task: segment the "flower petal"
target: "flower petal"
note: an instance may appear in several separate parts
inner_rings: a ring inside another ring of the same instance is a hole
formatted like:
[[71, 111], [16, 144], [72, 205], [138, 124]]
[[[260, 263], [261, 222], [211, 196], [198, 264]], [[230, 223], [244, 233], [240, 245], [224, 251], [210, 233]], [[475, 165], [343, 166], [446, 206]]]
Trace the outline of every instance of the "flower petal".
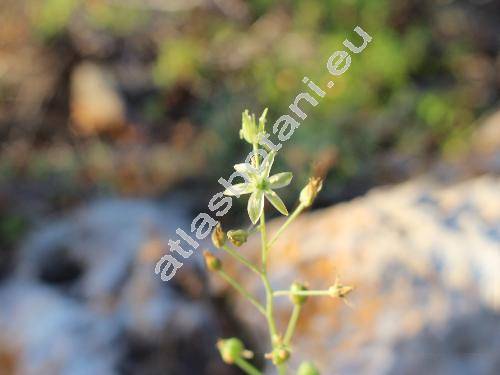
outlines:
[[293, 176], [291, 172], [283, 172], [274, 175], [269, 178], [270, 188], [273, 189], [281, 188], [287, 186], [291, 181]]
[[258, 170], [254, 168], [251, 164], [247, 163], [242, 163], [234, 165], [234, 169], [238, 172], [242, 173], [248, 177], [248, 179], [255, 179], [255, 175], [256, 177], [258, 173]]
[[251, 195], [249, 199], [247, 208], [249, 216], [253, 224], [256, 224], [262, 214], [264, 206], [264, 192], [261, 190], [255, 190]]
[[266, 118], [268, 110], [268, 108], [265, 108], [259, 119], [259, 123], [258, 128], [259, 133], [261, 133], [265, 132], [265, 128]]
[[255, 143], [257, 139], [258, 131], [256, 123], [254, 114], [250, 115], [247, 109], [242, 114], [242, 127], [240, 131], [240, 138], [242, 138], [246, 141], [251, 144]]
[[281, 199], [275, 192], [271, 190], [267, 190], [265, 193], [265, 196], [274, 207], [281, 213], [286, 216], [288, 215], [288, 211], [285, 205]]
[[254, 189], [253, 185], [249, 183], [241, 183], [233, 185], [231, 187], [226, 189], [223, 193], [224, 195], [231, 196], [238, 196], [251, 193]]
[[270, 171], [274, 162], [274, 160], [276, 153], [275, 151], [270, 151], [266, 157], [263, 162], [262, 169], [263, 176], [268, 177], [270, 173]]

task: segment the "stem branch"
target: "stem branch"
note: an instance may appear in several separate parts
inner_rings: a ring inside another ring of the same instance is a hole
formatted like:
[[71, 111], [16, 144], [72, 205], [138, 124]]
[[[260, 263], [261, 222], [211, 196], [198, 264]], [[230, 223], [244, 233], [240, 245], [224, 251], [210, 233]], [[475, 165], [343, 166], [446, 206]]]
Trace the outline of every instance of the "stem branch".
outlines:
[[285, 345], [289, 345], [293, 336], [301, 310], [301, 306], [297, 304], [295, 304], [293, 309], [284, 338], [284, 343]]
[[226, 244], [224, 245], [223, 245], [222, 249], [232, 256], [246, 266], [255, 273], [261, 277], [261, 273], [254, 264], [253, 264], [247, 259], [238, 252], [235, 250], [231, 248]]
[[234, 279], [230, 276], [224, 271], [222, 270], [217, 270], [218, 274], [225, 280], [234, 288], [239, 292], [246, 298], [265, 316], [267, 316], [267, 313], [265, 308], [246, 290]]
[[331, 292], [328, 290], [316, 290], [296, 291], [293, 292], [289, 290], [278, 290], [280, 291], [274, 291], [273, 296], [287, 296], [291, 295], [304, 296], [331, 296]]
[[273, 339], [277, 332], [276, 325], [274, 320], [273, 305], [273, 291], [267, 276], [267, 249], [266, 238], [265, 215], [263, 211], [260, 220], [261, 242], [262, 250], [261, 248], [262, 256], [262, 281], [263, 281], [266, 293], [266, 316], [270, 332], [271, 342], [272, 343]]
[[250, 375], [262, 375], [262, 373], [258, 370], [246, 360], [240, 357], [236, 359], [234, 363], [241, 369], [246, 373]]
[[306, 207], [301, 204], [299, 204], [292, 214], [289, 216], [285, 222], [279, 229], [273, 237], [268, 244], [268, 247], [271, 247], [279, 237], [284, 231]]

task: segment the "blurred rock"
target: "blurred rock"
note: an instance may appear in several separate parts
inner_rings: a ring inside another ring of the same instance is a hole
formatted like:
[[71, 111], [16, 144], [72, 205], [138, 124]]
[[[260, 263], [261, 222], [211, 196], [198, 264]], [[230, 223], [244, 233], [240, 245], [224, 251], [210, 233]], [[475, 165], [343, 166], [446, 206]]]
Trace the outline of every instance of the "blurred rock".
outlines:
[[[393, 187], [376, 189], [365, 196], [331, 208], [316, 211], [299, 218], [287, 231], [271, 251], [270, 271], [272, 284], [277, 289], [287, 289], [294, 280], [308, 282], [311, 289], [325, 289], [334, 283], [337, 275], [344, 284], [354, 285], [355, 289], [349, 299], [353, 309], [342, 302], [327, 297], [311, 299], [306, 303], [294, 342], [293, 368], [302, 358], [317, 361], [324, 374], [490, 374], [500, 373], [500, 294], [500, 198], [500, 178], [482, 177], [444, 187], [424, 178]], [[265, 322], [246, 301], [235, 295], [237, 311], [255, 331], [261, 343], [266, 343]], [[258, 279], [225, 258], [223, 263], [252, 291], [262, 298], [263, 292]], [[284, 330], [292, 306], [287, 297], [277, 299], [276, 311], [280, 330]], [[259, 259], [257, 237], [240, 251], [255, 261]], [[273, 221], [272, 233], [279, 223]]]
[[92, 63], [84, 62], [75, 68], [72, 74], [71, 81], [71, 114], [75, 129], [80, 133], [86, 135], [90, 135], [119, 130], [125, 126], [125, 105], [113, 82], [111, 75], [102, 68]]
[[488, 172], [500, 174], [500, 111], [497, 111], [486, 118], [481, 126], [476, 130], [472, 139], [470, 160], [474, 163], [476, 169], [482, 172], [488, 171]]
[[17, 270], [9, 282], [0, 286], [0, 348], [1, 358], [12, 358], [15, 374], [110, 374], [117, 373], [166, 374], [229, 374], [219, 359], [214, 343], [221, 334], [217, 315], [204, 297], [204, 277], [197, 265], [198, 258], [194, 255], [171, 282], [164, 284], [154, 272], [154, 265], [167, 249], [166, 242], [177, 226], [185, 224], [184, 216], [185, 210], [175, 202], [157, 203], [138, 200], [105, 200], [95, 202], [63, 217], [45, 224], [31, 234], [21, 247]]
[[479, 122], [477, 129], [473, 132], [469, 142], [464, 153], [458, 156], [453, 160], [439, 160], [431, 167], [431, 174], [439, 180], [451, 182], [484, 174], [500, 175], [500, 111], [491, 113]]
[[38, 285], [19, 283], [11, 283], [0, 290], [0, 298], [3, 312], [0, 316], [0, 346], [18, 354], [11, 373], [28, 374], [107, 374], [111, 374], [119, 358], [115, 345], [120, 345], [117, 327], [110, 318], [97, 313], [88, 307], [82, 306], [77, 301], [59, 294], [50, 288]]

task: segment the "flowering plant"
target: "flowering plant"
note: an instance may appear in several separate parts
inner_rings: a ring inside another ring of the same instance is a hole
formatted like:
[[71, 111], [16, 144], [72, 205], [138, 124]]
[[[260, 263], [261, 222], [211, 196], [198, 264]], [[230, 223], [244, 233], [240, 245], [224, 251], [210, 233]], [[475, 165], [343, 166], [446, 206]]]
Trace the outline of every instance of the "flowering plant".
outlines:
[[[219, 223], [212, 234], [212, 240], [215, 246], [233, 257], [261, 279], [265, 290], [265, 303], [260, 302], [235, 279], [224, 270], [222, 262], [207, 250], [204, 255], [207, 268], [219, 275], [247, 299], [263, 315], [267, 322], [270, 340], [270, 352], [264, 356], [277, 368], [279, 375], [287, 374], [287, 363], [291, 355], [291, 341], [303, 306], [311, 296], [328, 296], [336, 298], [344, 298], [353, 290], [351, 286], [341, 285], [337, 278], [331, 287], [326, 290], [310, 290], [303, 284], [294, 282], [288, 290], [273, 290], [268, 275], [268, 261], [270, 250], [275, 242], [296, 217], [313, 204], [315, 198], [322, 188], [322, 179], [312, 177], [300, 193], [298, 205], [290, 215], [285, 205], [274, 190], [287, 186], [292, 181], [292, 173], [287, 171], [269, 176], [276, 154], [275, 150], [268, 150], [262, 154], [258, 148], [260, 138], [265, 136], [265, 122], [267, 110], [265, 110], [257, 123], [254, 116], [245, 111], [242, 116], [242, 128], [239, 136], [253, 146], [254, 153], [250, 163], [235, 164], [235, 170], [245, 177], [245, 182], [233, 185], [225, 190], [224, 194], [239, 197], [246, 194], [250, 194], [247, 207], [249, 218], [261, 236], [261, 264], [252, 263], [238, 251], [238, 247], [245, 243], [249, 234], [246, 230], [240, 229], [224, 232]], [[254, 356], [238, 338], [220, 339], [217, 345], [224, 363], [238, 366], [246, 373], [252, 375], [263, 374], [250, 361]], [[293, 306], [289, 321], [285, 331], [281, 332], [276, 325], [273, 307], [274, 297], [289, 296]], [[267, 236], [264, 207], [266, 198], [282, 215], [289, 216], [270, 240]], [[296, 371], [297, 375], [314, 375], [320, 374], [312, 362], [303, 362]]]

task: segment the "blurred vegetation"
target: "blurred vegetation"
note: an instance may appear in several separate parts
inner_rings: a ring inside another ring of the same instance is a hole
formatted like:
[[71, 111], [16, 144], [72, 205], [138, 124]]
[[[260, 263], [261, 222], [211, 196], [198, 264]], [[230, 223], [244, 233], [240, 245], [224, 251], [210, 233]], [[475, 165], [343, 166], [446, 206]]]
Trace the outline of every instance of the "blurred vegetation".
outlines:
[[14, 251], [14, 249], [28, 228], [28, 224], [23, 216], [16, 213], [4, 212], [0, 214], [0, 280], [7, 274], [11, 265], [11, 255]]
[[[332, 52], [342, 48], [342, 40], [353, 36], [354, 25], [361, 25], [374, 39], [366, 50], [355, 56], [349, 70], [336, 83], [335, 87], [316, 108], [307, 111], [308, 118], [283, 149], [289, 168], [298, 175], [296, 182], [302, 184], [314, 163], [322, 174], [332, 167], [330, 175], [336, 188], [333, 197], [359, 178], [365, 184], [384, 182], [394, 176], [380, 176], [380, 165], [395, 158], [404, 165], [396, 173], [410, 174], [415, 171], [406, 170], [405, 160], [454, 157], [464, 151], [477, 118], [497, 103], [499, 95], [498, 58], [498, 6], [495, 2], [451, 1], [379, 0], [195, 1], [27, 0], [29, 42], [61, 60], [73, 53], [74, 57], [53, 69], [71, 69], [81, 61], [92, 61], [107, 66], [118, 79], [118, 86], [127, 103], [127, 124], [138, 143], [149, 145], [157, 143], [183, 152], [179, 158], [196, 153], [196, 167], [188, 168], [193, 177], [211, 179], [229, 174], [233, 163], [242, 157], [237, 135], [240, 114], [245, 107], [257, 112], [268, 106], [271, 121], [286, 112], [295, 95], [304, 89], [301, 78], [306, 75], [323, 87], [330, 78], [324, 64]], [[116, 148], [125, 137], [85, 138], [85, 142], [98, 143], [97, 149]], [[138, 74], [120, 73], [123, 65], [142, 70]], [[58, 131], [52, 117], [41, 120]], [[66, 113], [61, 121], [70, 116], [69, 104], [61, 106]], [[157, 178], [162, 190], [170, 179]], [[133, 168], [138, 169], [150, 158], [145, 157]], [[151, 168], [151, 175], [160, 173], [159, 168]], [[115, 168], [114, 164], [104, 174], [108, 176]], [[88, 154], [83, 151], [84, 164], [88, 162]]]

